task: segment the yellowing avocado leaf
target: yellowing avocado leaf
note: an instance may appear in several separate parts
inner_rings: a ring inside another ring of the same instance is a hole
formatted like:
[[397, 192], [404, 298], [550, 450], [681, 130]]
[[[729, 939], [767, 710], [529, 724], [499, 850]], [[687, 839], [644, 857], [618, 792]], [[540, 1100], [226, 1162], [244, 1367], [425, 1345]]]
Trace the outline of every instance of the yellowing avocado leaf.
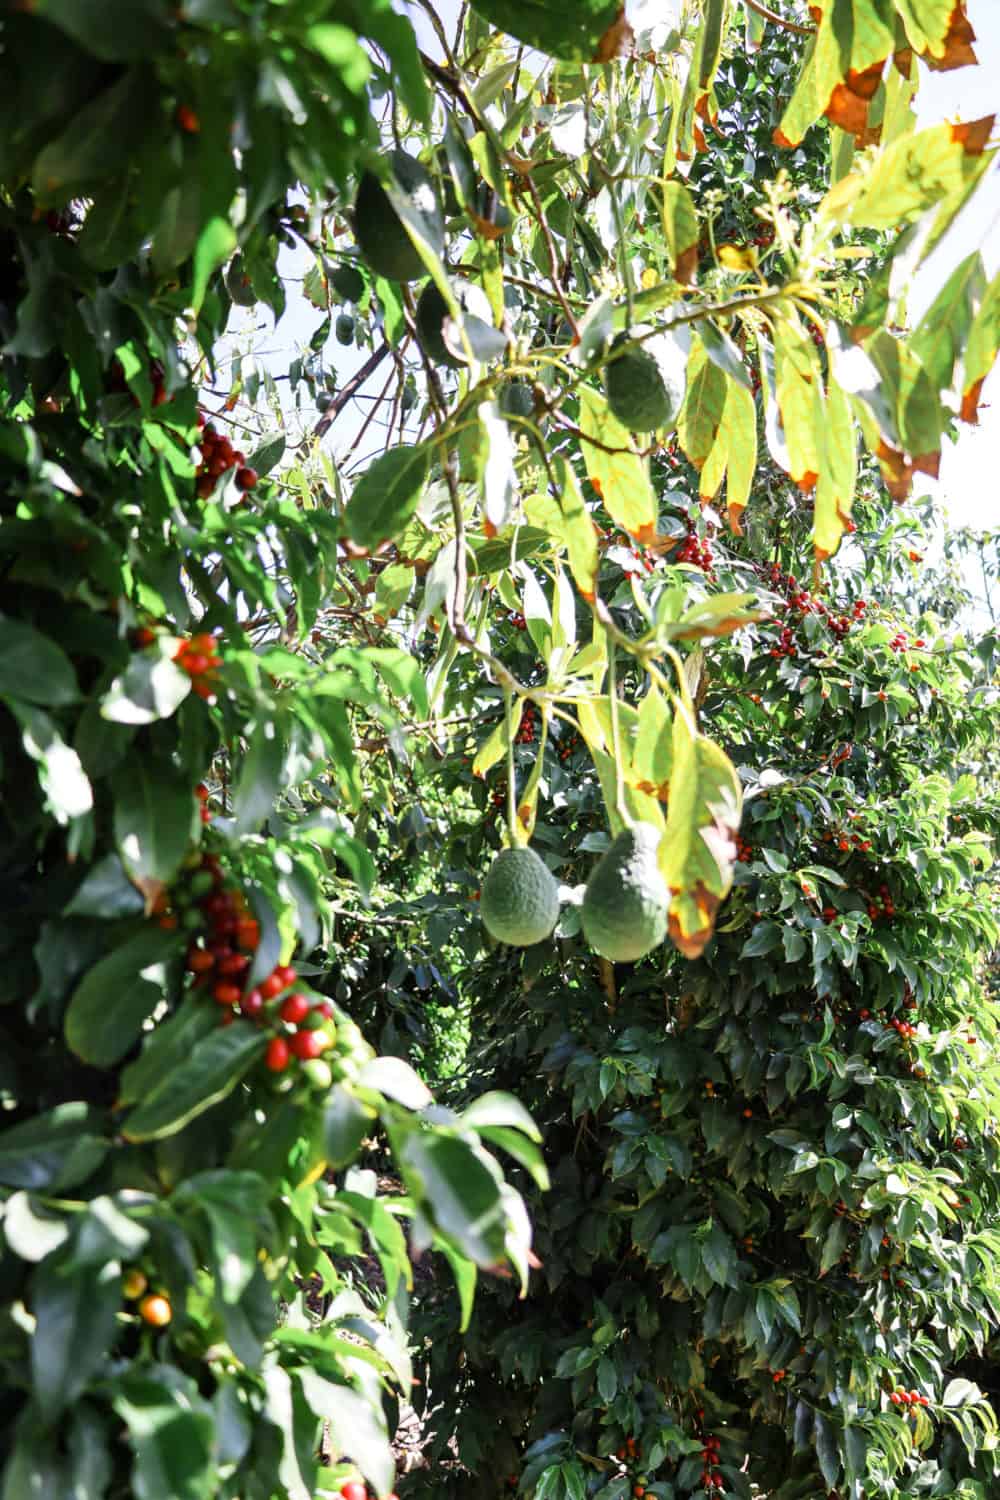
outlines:
[[678, 437], [683, 450], [695, 468], [700, 470], [709, 456], [719, 429], [726, 397], [727, 378], [716, 363], [710, 359], [701, 340], [693, 338], [688, 367], [688, 381], [686, 397], [678, 423]]
[[588, 386], [580, 392], [582, 447], [587, 473], [611, 518], [632, 536], [643, 542], [656, 535], [657, 505], [645, 462], [635, 450], [630, 433], [612, 414], [603, 395]]
[[814, 488], [819, 472], [819, 450], [822, 415], [822, 386], [818, 361], [810, 343], [800, 328], [783, 319], [775, 328], [775, 375], [777, 400], [787, 453], [787, 467], [793, 482], [806, 493]]
[[923, 57], [933, 69], [949, 69], [976, 63], [977, 59], [971, 44], [975, 38], [966, 14], [965, 0], [895, 0], [895, 8], [901, 19], [909, 45]]
[[726, 243], [719, 246], [717, 250], [717, 258], [719, 262], [725, 269], [736, 272], [753, 270], [757, 263], [756, 252], [752, 247]]
[[687, 187], [679, 181], [672, 180], [663, 184], [662, 222], [674, 277], [680, 283], [689, 284], [695, 280], [698, 260], [699, 225], [693, 198]]
[[589, 601], [594, 597], [599, 559], [597, 529], [586, 508], [574, 470], [567, 460], [560, 456], [552, 460], [559, 496], [558, 500], [543, 494], [530, 495], [525, 502], [525, 515], [530, 524], [545, 530], [559, 544], [565, 548], [573, 577], [580, 592]]
[[831, 384], [826, 395], [822, 428], [822, 452], [820, 472], [815, 498], [813, 547], [818, 561], [822, 561], [835, 553], [850, 520], [855, 485], [857, 457], [855, 432], [848, 398], [835, 384]]
[[697, 640], [722, 636], [730, 634], [748, 624], [767, 618], [766, 613], [753, 606], [756, 597], [753, 593], [727, 593], [713, 595], [691, 606], [677, 622], [660, 624], [659, 636], [665, 640]]
[[735, 769], [721, 748], [699, 733], [688, 712], [679, 710], [674, 714], [672, 748], [673, 757], [665, 838], [660, 845], [660, 865], [672, 895], [668, 924], [669, 936], [684, 957], [698, 958], [712, 934], [716, 909], [730, 890], [736, 851], [733, 836], [740, 822], [741, 788]]
[[[490, 769], [502, 759], [506, 752], [508, 741], [508, 729], [505, 717], [498, 724], [478, 749], [472, 765], [472, 774], [477, 777], [484, 777]], [[512, 706], [510, 735], [516, 735], [519, 728], [523, 712], [524, 700], [519, 697]]]
[[978, 420], [978, 402], [983, 383], [995, 361], [1000, 343], [1000, 276], [996, 276], [988, 288], [969, 331], [963, 363], [961, 416], [964, 421], [974, 425]]
[[821, 114], [823, 106], [819, 97], [816, 55], [816, 39], [814, 35], [807, 44], [802, 67], [795, 88], [778, 125], [773, 132], [773, 142], [782, 147], [792, 147], [799, 144], [810, 127]]
[[651, 684], [639, 706], [637, 729], [629, 780], [643, 793], [665, 800], [670, 779], [672, 760], [671, 709], [655, 682]]
[[717, 112], [713, 84], [720, 63], [723, 42], [732, 11], [726, 0], [703, 0], [701, 16], [680, 108], [677, 141], [677, 154], [682, 160], [690, 156], [692, 145], [700, 151], [706, 148], [699, 120], [714, 122]]
[[833, 187], [819, 205], [818, 217], [867, 228], [896, 230], [978, 179], [993, 158], [984, 150], [993, 122], [993, 115], [964, 125], [946, 123], [904, 136]]
[[714, 498], [723, 480], [727, 479], [727, 515], [732, 533], [741, 535], [741, 518], [748, 499], [757, 461], [756, 406], [752, 395], [743, 384], [729, 379], [720, 425], [715, 442], [700, 475], [699, 494], [703, 501]]

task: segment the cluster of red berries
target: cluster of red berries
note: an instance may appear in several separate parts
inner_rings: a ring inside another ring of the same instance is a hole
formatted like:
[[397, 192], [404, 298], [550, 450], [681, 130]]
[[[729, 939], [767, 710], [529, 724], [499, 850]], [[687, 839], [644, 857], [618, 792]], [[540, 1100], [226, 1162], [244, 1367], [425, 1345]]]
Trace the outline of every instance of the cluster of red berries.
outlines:
[[890, 1393], [890, 1402], [897, 1407], [903, 1406], [908, 1408], [918, 1405], [925, 1407], [929, 1405], [929, 1399], [915, 1390], [907, 1391], [902, 1387]]
[[510, 625], [516, 630], [521, 631], [526, 630], [526, 619], [523, 613], [515, 612], [508, 612], [507, 619]]
[[333, 1043], [323, 1024], [334, 1017], [330, 1002], [315, 1002], [293, 989], [298, 976], [293, 967], [280, 964], [254, 988], [247, 990], [247, 979], [260, 938], [260, 929], [239, 886], [227, 881], [217, 855], [203, 853], [188, 880], [172, 893], [174, 923], [192, 933], [184, 963], [193, 980], [192, 989], [205, 990], [222, 1009], [221, 1024], [229, 1025], [239, 1016], [275, 1029], [265, 1056], [265, 1064], [272, 1072], [284, 1072], [293, 1058], [306, 1062], [318, 1057]]
[[218, 642], [211, 633], [200, 633], [182, 641], [172, 659], [191, 679], [192, 691], [211, 705], [216, 701], [215, 686], [216, 670], [223, 662], [216, 649]]
[[228, 437], [219, 433], [212, 424], [206, 424], [199, 414], [198, 423], [202, 430], [199, 444], [202, 460], [197, 471], [196, 492], [200, 498], [208, 498], [213, 492], [220, 477], [235, 468], [235, 483], [243, 493], [252, 490], [258, 482], [257, 470], [247, 466], [245, 456], [242, 452], [234, 449]]
[[737, 853], [736, 858], [737, 862], [748, 863], [752, 861], [753, 857], [753, 853], [752, 846], [744, 841], [738, 833], [734, 835]]
[[703, 541], [699, 538], [692, 523], [688, 521], [688, 533], [670, 561], [678, 564], [687, 563], [702, 570], [710, 580], [715, 580], [714, 555], [708, 539]]
[[884, 883], [879, 886], [878, 894], [879, 900], [869, 898], [867, 909], [867, 913], [872, 923], [884, 919], [889, 922], [895, 916], [895, 909], [888, 886]]
[[722, 1471], [717, 1467], [720, 1460], [719, 1456], [721, 1444], [719, 1437], [713, 1434], [704, 1438], [701, 1453], [703, 1465], [701, 1479], [703, 1488], [709, 1493], [718, 1494], [725, 1494]]
[[[197, 951], [205, 955], [195, 964], [188, 963], [188, 969], [206, 983], [240, 974], [248, 968], [260, 938], [259, 924], [249, 911], [241, 892], [227, 889], [225, 908], [220, 907], [216, 897], [226, 882], [218, 855], [204, 852], [192, 856], [186, 879], [169, 892], [161, 891], [151, 909], [160, 918], [159, 925], [166, 930], [182, 929], [193, 934], [189, 957]], [[203, 810], [203, 822], [208, 820], [207, 801], [209, 794], [203, 783], [194, 790]]]
[[[161, 361], [153, 359], [149, 367], [149, 376], [153, 391], [151, 405], [156, 408], [170, 400], [165, 388], [165, 373]], [[130, 394], [133, 406], [139, 407], [140, 402], [138, 397], [130, 393], [121, 362], [116, 358], [112, 360], [106, 384], [109, 391], [116, 394]]]
[[828, 842], [835, 841], [838, 849], [842, 852], [849, 852], [852, 848], [861, 852], [867, 852], [872, 848], [871, 841], [863, 838], [861, 833], [855, 832], [849, 834], [845, 831], [837, 830], [824, 832], [823, 839]]
[[917, 1035], [917, 1028], [909, 1022], [898, 1018], [894, 1018], [886, 1024], [886, 1029], [894, 1029], [902, 1039], [911, 1039]]
[[626, 1473], [631, 1474], [634, 1480], [631, 1493], [636, 1500], [643, 1500], [646, 1495], [646, 1475], [634, 1472], [641, 1463], [641, 1454], [637, 1441], [634, 1437], [628, 1437], [623, 1445], [616, 1450], [615, 1457], [624, 1463]]
[[641, 577], [643, 571], [648, 574], [653, 572], [655, 568], [655, 558], [644, 548], [631, 548], [628, 565], [624, 567], [625, 576], [630, 578]]
[[795, 657], [797, 653], [797, 648], [795, 644], [794, 631], [792, 627], [786, 625], [781, 632], [778, 644], [770, 649], [769, 654], [772, 658], [779, 659], [786, 657]]
[[507, 798], [507, 783], [506, 778], [502, 778], [497, 784], [491, 795], [490, 802], [490, 806], [494, 812], [502, 812], [505, 806]]
[[952, 1143], [953, 1149], [958, 1152], [963, 1152], [969, 1149], [969, 1143], [962, 1135], [954, 1137]]
[[564, 736], [562, 740], [558, 742], [556, 749], [557, 756], [564, 763], [574, 755], [579, 748], [581, 742], [580, 738], [576, 733], [571, 731], [568, 735]]
[[917, 638], [910, 642], [906, 632], [899, 629], [889, 643], [890, 650], [897, 654], [905, 651], [924, 648], [926, 644], [925, 639]]
[[[812, 613], [823, 621], [836, 640], [841, 641], [848, 635], [852, 626], [865, 618], [869, 603], [863, 599], [855, 600], [849, 613], [835, 612], [825, 602], [799, 586], [795, 575], [786, 575], [776, 562], [768, 566], [756, 565], [755, 572], [766, 581], [772, 589], [785, 595], [785, 608], [800, 619]], [[771, 650], [771, 657], [795, 656], [795, 623], [783, 627], [779, 639], [779, 645]]]
[[524, 704], [520, 725], [515, 736], [515, 744], [528, 744], [533, 743], [536, 737], [536, 711], [534, 706], [530, 701]]

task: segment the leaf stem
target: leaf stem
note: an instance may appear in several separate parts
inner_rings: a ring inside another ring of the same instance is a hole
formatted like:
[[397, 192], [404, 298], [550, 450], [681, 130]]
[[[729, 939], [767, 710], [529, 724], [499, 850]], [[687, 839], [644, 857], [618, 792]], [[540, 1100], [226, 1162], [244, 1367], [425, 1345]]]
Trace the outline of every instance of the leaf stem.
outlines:
[[516, 804], [514, 742], [512, 711], [512, 695], [510, 687], [505, 683], [503, 687], [507, 745], [506, 746], [507, 772], [507, 813], [510, 844], [514, 848], [518, 843], [516, 828]]
[[612, 743], [615, 777], [615, 809], [617, 816], [626, 829], [632, 825], [625, 802], [624, 772], [622, 756], [616, 672], [616, 644], [614, 636], [609, 634], [608, 639], [608, 673]]

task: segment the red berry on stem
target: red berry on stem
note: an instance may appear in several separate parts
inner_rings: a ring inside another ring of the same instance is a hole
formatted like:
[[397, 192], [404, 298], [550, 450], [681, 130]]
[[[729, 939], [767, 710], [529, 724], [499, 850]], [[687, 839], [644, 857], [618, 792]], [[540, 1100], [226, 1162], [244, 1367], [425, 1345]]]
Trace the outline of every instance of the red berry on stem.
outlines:
[[239, 1003], [242, 993], [240, 986], [227, 982], [216, 984], [213, 990], [213, 997], [219, 1005], [233, 1006]]
[[290, 1060], [290, 1052], [288, 1044], [283, 1037], [274, 1037], [269, 1044], [265, 1056], [265, 1064], [268, 1069], [274, 1072], [281, 1072], [286, 1069]]
[[307, 998], [303, 994], [293, 993], [286, 998], [281, 1007], [280, 1012], [281, 1019], [291, 1025], [299, 1025], [309, 1013], [311, 1007]]
[[258, 482], [258, 474], [256, 470], [250, 467], [245, 466], [238, 469], [236, 476], [236, 481], [237, 487], [243, 491], [248, 491], [254, 488]]
[[341, 1488], [340, 1493], [344, 1500], [367, 1500], [367, 1493], [365, 1485], [361, 1482], [356, 1480], [348, 1480]]
[[218, 966], [220, 974], [227, 976], [238, 976], [246, 970], [250, 962], [249, 956], [245, 954], [234, 953], [229, 955], [224, 959], [220, 961]]
[[292, 1052], [296, 1057], [302, 1060], [309, 1060], [320, 1056], [331, 1044], [329, 1036], [321, 1030], [300, 1030], [291, 1039], [289, 1044]]
[[236, 934], [239, 948], [250, 950], [256, 949], [259, 944], [260, 936], [259, 924], [254, 918], [237, 921]]
[[287, 987], [285, 982], [282, 978], [279, 971], [276, 971], [263, 980], [259, 987], [262, 995], [265, 1000], [273, 999]]
[[241, 999], [241, 1010], [245, 1015], [253, 1017], [259, 1015], [263, 1009], [264, 1003], [262, 995], [258, 989], [254, 989]]

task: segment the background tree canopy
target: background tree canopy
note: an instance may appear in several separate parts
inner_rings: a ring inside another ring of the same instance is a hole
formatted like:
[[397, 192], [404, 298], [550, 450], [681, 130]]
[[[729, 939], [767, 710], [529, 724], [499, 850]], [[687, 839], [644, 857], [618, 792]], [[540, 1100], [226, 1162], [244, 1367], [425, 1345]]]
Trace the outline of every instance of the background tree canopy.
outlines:
[[[474, 0], [449, 27], [421, 0], [435, 59], [390, 0], [36, 0], [2, 9], [0, 172], [0, 841], [4, 857], [0, 1341], [6, 1383], [1, 1500], [292, 1500], [393, 1490], [399, 1406], [413, 1400], [423, 1420], [423, 1456], [400, 1490], [567, 1498], [993, 1495], [998, 1480], [992, 1346], [997, 1333], [996, 1032], [987, 959], [995, 944], [997, 634], [972, 620], [947, 555], [925, 570], [927, 505], [911, 497], [959, 422], [972, 423], [1000, 341], [1000, 283], [969, 253], [918, 321], [906, 312], [910, 284], [993, 164], [993, 118], [916, 130], [912, 102], [923, 70], [978, 66], [964, 5], [953, 0], [827, 0], [806, 9], [721, 0], [627, 13], [613, 1]], [[251, 345], [225, 369], [218, 354], [237, 307], [285, 311], [284, 254], [296, 250], [320, 324], [286, 371]], [[314, 431], [293, 449], [281, 416], [296, 399], [316, 407]], [[353, 421], [350, 455], [335, 463], [323, 439]], [[362, 422], [353, 403], [376, 372], [386, 382]], [[976, 539], [985, 580], [995, 577], [995, 537]]]

